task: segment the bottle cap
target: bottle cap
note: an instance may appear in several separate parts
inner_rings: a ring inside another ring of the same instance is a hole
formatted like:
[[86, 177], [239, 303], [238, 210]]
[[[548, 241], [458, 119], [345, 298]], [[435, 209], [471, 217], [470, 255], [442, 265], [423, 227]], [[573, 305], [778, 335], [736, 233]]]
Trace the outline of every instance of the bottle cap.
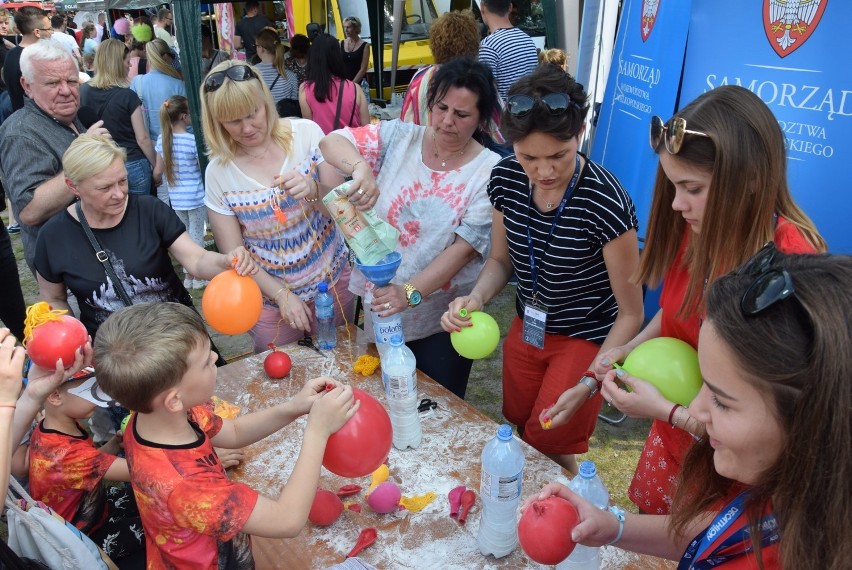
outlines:
[[328, 284], [325, 282], [320, 282], [318, 285], [318, 291], [321, 293], [327, 293], [328, 291]]
[[513, 439], [513, 434], [511, 426], [507, 424], [501, 424], [498, 429], [497, 433], [498, 439], [505, 441]]
[[590, 479], [595, 477], [597, 473], [596, 466], [593, 461], [586, 460], [581, 463], [579, 469], [579, 475], [585, 479]]
[[398, 346], [402, 346], [404, 343], [401, 335], [393, 335], [390, 339], [390, 340], [389, 344], [394, 347]]

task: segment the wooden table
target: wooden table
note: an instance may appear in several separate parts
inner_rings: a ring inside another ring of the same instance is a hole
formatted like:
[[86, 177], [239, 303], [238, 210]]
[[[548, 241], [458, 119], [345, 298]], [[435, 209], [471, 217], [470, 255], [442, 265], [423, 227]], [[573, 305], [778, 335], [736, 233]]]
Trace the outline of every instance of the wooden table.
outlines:
[[[282, 539], [253, 538], [253, 551], [258, 568], [323, 569], [342, 561], [364, 527], [375, 527], [379, 534], [377, 542], [359, 555], [363, 560], [383, 570], [436, 568], [440, 570], [545, 568], [530, 561], [519, 548], [506, 558], [483, 557], [477, 548], [476, 533], [479, 525], [480, 501], [472, 509], [464, 526], [448, 516], [447, 492], [460, 484], [479, 492], [480, 476], [480, 454], [485, 444], [496, 434], [497, 424], [422, 373], [418, 372], [418, 394], [439, 403], [436, 410], [422, 415], [423, 441], [419, 449], [402, 451], [392, 448], [389, 456], [390, 480], [398, 483], [405, 497], [434, 491], [438, 497], [419, 513], [376, 514], [368, 507], [362, 494], [347, 498], [363, 505], [360, 513], [348, 510], [330, 527], [317, 527], [309, 522], [298, 538]], [[294, 345], [285, 348], [294, 362], [291, 374], [283, 380], [270, 380], [263, 371], [263, 353], [219, 368], [217, 395], [240, 406], [245, 414], [288, 399], [300, 389], [307, 379], [326, 374], [365, 390], [385, 402], [380, 372], [366, 378], [351, 371], [354, 360], [363, 353], [375, 354], [375, 347], [367, 344], [364, 332], [352, 326], [339, 329], [337, 348], [323, 356], [310, 349]], [[232, 471], [232, 476], [275, 498], [291, 473], [299, 450], [306, 419], [302, 418], [275, 434], [247, 448], [244, 465]], [[567, 481], [559, 465], [524, 443], [526, 458], [522, 497], [530, 496], [551, 480]], [[674, 563], [638, 556], [611, 546], [602, 552], [603, 568], [639, 570], [674, 568]], [[348, 483], [360, 484], [366, 491], [371, 478], [344, 479], [323, 469], [319, 487], [333, 491]]]

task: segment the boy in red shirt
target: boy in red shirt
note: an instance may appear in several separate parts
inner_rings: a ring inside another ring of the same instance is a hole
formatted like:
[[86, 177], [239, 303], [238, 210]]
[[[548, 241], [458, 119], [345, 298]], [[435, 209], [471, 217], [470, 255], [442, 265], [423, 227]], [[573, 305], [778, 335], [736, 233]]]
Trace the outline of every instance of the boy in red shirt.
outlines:
[[[94, 349], [99, 382], [104, 391], [134, 412], [124, 432], [124, 445], [132, 483], [145, 530], [148, 569], [173, 568], [254, 568], [248, 534], [270, 537], [291, 537], [299, 534], [305, 523], [316, 492], [326, 441], [359, 409], [351, 388], [329, 378], [312, 378], [295, 397], [284, 403], [228, 421], [215, 415], [210, 400], [215, 388], [217, 369], [203, 320], [195, 311], [177, 303], [138, 304], [116, 311], [99, 329]], [[299, 456], [288, 482], [276, 500], [268, 499], [246, 485], [229, 480], [212, 446], [240, 449], [270, 435], [304, 414], [309, 414]], [[335, 389], [325, 392], [330, 383]]]
[[116, 436], [99, 449], [94, 446], [91, 435], [82, 428], [78, 422], [91, 417], [97, 406], [106, 407], [111, 399], [99, 393], [95, 378], [71, 378], [48, 395], [44, 403], [45, 418], [33, 429], [29, 449], [29, 470], [30, 492], [34, 499], [42, 501], [86, 534], [123, 568], [144, 567], [145, 559], [142, 524], [130, 489], [124, 486], [107, 486], [106, 481], [129, 481], [129, 473], [126, 461], [115, 456], [121, 450]]

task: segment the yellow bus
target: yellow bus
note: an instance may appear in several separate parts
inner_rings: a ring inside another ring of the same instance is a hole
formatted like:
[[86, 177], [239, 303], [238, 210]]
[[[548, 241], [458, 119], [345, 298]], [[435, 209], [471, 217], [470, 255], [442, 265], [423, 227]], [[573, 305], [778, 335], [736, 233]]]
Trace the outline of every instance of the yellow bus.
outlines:
[[[361, 37], [372, 44], [383, 36], [384, 44], [382, 63], [382, 99], [390, 99], [390, 81], [392, 57], [394, 0], [384, 0], [382, 5], [385, 24], [381, 36], [371, 31], [367, 0], [286, 0], [285, 5], [289, 34], [307, 34], [308, 23], [318, 24], [326, 33], [343, 40], [343, 19], [352, 16], [358, 17], [362, 23]], [[406, 0], [403, 5], [402, 25], [395, 88], [395, 92], [400, 93], [404, 91], [416, 69], [433, 62], [428, 40], [429, 28], [439, 14], [435, 7], [434, 0]], [[373, 74], [376, 70], [372, 51], [369, 71], [374, 94], [376, 83]]]

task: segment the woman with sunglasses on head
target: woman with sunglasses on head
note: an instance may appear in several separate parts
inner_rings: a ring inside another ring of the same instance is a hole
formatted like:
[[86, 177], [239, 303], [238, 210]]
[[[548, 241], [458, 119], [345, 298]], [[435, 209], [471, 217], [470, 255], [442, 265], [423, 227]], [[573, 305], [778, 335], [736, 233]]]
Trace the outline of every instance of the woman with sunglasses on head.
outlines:
[[[317, 146], [324, 133], [313, 121], [293, 118], [279, 119], [269, 89], [258, 71], [243, 62], [228, 61], [215, 66], [207, 76], [201, 88], [202, 116], [205, 138], [211, 159], [206, 171], [206, 203], [216, 243], [220, 251], [228, 251], [243, 244], [263, 270], [254, 277], [266, 298], [260, 320], [250, 332], [256, 352], [266, 351], [270, 342], [280, 345], [296, 341], [316, 330], [313, 302], [320, 282], [326, 281], [335, 299], [337, 325], [353, 319], [354, 299], [348, 291], [349, 269], [346, 245], [336, 226], [319, 200], [328, 189], [343, 182], [342, 176], [322, 161]], [[362, 209], [371, 208], [377, 197], [375, 192], [353, 196], [355, 206]]]
[[403, 260], [391, 285], [373, 289], [359, 271], [353, 277], [352, 290], [360, 295], [372, 294], [371, 309], [365, 312], [365, 331], [373, 331], [374, 315], [385, 317], [400, 313], [406, 344], [415, 354], [418, 368], [463, 399], [465, 394], [472, 361], [458, 355], [451, 345], [449, 334], [440, 328], [440, 316], [451, 299], [470, 290], [487, 256], [491, 217], [486, 188], [491, 172], [499, 157], [481, 145], [482, 129], [499, 104], [494, 79], [488, 67], [469, 58], [460, 58], [444, 64], [434, 75], [429, 95], [431, 125], [426, 127], [396, 120], [354, 129], [340, 129], [324, 138], [320, 146], [327, 161], [354, 179], [349, 192], [370, 194], [377, 185], [382, 191], [376, 206], [377, 214], [401, 232], [398, 247]]
[[[632, 341], [604, 352], [595, 371], [601, 378], [618, 362], [622, 362], [638, 344], [655, 337], [675, 337], [696, 347], [704, 308], [704, 292], [711, 283], [737, 266], [768, 241], [774, 241], [783, 252], [798, 253], [825, 251], [825, 244], [813, 224], [792, 199], [787, 183], [783, 133], [771, 111], [755, 94], [739, 86], [722, 86], [703, 94], [665, 123], [657, 116], [651, 120], [651, 146], [660, 156], [645, 246], [635, 281], [655, 287], [663, 280], [659, 312]], [[705, 434], [703, 424], [687, 409], [665, 399], [655, 387], [620, 370], [615, 379], [631, 388], [631, 392], [622, 391], [613, 379], [603, 380], [604, 399], [631, 417], [645, 417], [655, 419], [645, 445], [628, 496], [644, 512], [663, 514], [669, 511], [682, 458], [695, 439]]]
[[503, 346], [503, 415], [517, 427], [524, 440], [575, 474], [579, 471], [573, 455], [586, 452], [601, 403], [598, 380], [592, 371], [599, 352], [622, 344], [639, 330], [643, 317], [641, 288], [628, 281], [638, 265], [637, 219], [632, 201], [615, 176], [578, 152], [588, 106], [584, 89], [560, 69], [546, 64], [518, 81], [510, 89], [500, 128], [513, 145], [515, 155], [504, 158], [493, 170], [488, 192], [492, 204], [491, 253], [470, 295], [454, 299], [440, 321], [447, 332], [470, 326], [469, 316], [460, 317], [460, 310], [477, 311], [503, 289], [514, 271], [518, 280], [515, 318]]
[[705, 382], [689, 409], [706, 428], [706, 435], [687, 453], [669, 515], [626, 514], [620, 509], [600, 510], [557, 483], [546, 486], [537, 498], [559, 494], [577, 506], [581, 522], [572, 530], [572, 539], [590, 547], [616, 543], [620, 548], [681, 561], [678, 570], [717, 568], [728, 570], [763, 569], [846, 569], [852, 556], [852, 543], [848, 538], [848, 514], [852, 508], [852, 489], [846, 476], [852, 469], [850, 450], [852, 397], [852, 354], [849, 343], [852, 332], [852, 259], [848, 256], [783, 255], [770, 244], [736, 272], [718, 279], [707, 288], [706, 315], [700, 334], [698, 357]]

